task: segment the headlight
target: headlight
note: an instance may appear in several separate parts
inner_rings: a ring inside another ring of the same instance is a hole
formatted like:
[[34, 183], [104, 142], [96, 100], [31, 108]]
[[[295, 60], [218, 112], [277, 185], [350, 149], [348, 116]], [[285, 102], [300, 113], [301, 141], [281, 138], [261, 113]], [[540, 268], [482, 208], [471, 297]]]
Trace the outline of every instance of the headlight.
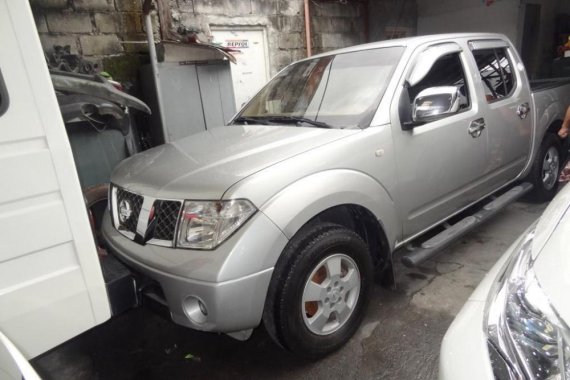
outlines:
[[248, 219], [256, 210], [254, 206], [248, 200], [230, 200], [226, 201], [185, 201], [178, 232], [177, 241], [177, 247], [196, 249], [214, 249], [245, 223]]
[[492, 365], [496, 379], [534, 379], [563, 380], [570, 379], [570, 331], [549, 303], [548, 299], [540, 287], [532, 268], [533, 263], [531, 251], [534, 234], [534, 229], [524, 238], [498, 279], [486, 305], [485, 326], [488, 338], [494, 349], [498, 351], [506, 363], [506, 368], [495, 360]]

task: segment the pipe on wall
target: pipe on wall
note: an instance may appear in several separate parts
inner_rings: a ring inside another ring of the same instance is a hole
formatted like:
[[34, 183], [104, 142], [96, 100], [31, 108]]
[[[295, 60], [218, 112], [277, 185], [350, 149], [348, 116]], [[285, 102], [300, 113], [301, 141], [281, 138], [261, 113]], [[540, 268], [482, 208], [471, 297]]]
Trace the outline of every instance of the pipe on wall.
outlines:
[[143, 4], [143, 12], [148, 44], [149, 50], [150, 60], [155, 86], [159, 116], [162, 126], [164, 141], [169, 143], [170, 139], [166, 131], [166, 127], [164, 115], [164, 109], [160, 83], [160, 76], [158, 70], [158, 64], [156, 52], [156, 48], [154, 38], [152, 21], [150, 13], [152, 9], [152, 0], [146, 0]]
[[307, 57], [310, 57], [312, 54], [311, 32], [310, 25], [310, 17], [309, 0], [304, 0], [304, 9], [305, 27], [306, 41]]

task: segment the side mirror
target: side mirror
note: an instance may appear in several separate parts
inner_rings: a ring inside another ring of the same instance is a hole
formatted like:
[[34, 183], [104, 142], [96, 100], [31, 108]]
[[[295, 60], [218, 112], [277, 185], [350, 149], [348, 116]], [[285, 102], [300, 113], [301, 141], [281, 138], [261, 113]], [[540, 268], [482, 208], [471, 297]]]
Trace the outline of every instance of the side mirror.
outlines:
[[414, 123], [423, 123], [433, 121], [458, 112], [461, 106], [467, 104], [467, 99], [462, 95], [458, 86], [442, 86], [440, 87], [433, 87], [422, 90], [415, 98], [412, 108], [412, 118]]

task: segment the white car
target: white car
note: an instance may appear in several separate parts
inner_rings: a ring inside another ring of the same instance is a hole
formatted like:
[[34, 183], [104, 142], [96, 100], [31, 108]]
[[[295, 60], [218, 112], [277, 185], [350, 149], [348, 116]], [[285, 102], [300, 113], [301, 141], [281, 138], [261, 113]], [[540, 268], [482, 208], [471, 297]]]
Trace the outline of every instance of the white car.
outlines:
[[532, 225], [509, 249], [486, 276], [459, 313], [445, 335], [441, 349], [439, 378], [443, 380], [472, 379], [538, 379], [561, 380], [570, 379], [570, 274], [570, 186], [566, 186], [554, 199], [537, 222]]

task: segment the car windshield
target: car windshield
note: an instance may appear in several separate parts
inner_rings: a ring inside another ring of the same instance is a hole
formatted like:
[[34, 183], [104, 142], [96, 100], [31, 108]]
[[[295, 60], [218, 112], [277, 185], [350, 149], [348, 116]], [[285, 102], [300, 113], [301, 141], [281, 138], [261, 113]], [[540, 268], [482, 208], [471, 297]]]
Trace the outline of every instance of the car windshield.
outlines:
[[306, 60], [288, 66], [269, 82], [242, 110], [233, 121], [234, 124], [290, 124], [329, 128], [365, 128], [369, 125], [399, 59], [403, 52], [404, 47], [390, 47], [345, 53]]

